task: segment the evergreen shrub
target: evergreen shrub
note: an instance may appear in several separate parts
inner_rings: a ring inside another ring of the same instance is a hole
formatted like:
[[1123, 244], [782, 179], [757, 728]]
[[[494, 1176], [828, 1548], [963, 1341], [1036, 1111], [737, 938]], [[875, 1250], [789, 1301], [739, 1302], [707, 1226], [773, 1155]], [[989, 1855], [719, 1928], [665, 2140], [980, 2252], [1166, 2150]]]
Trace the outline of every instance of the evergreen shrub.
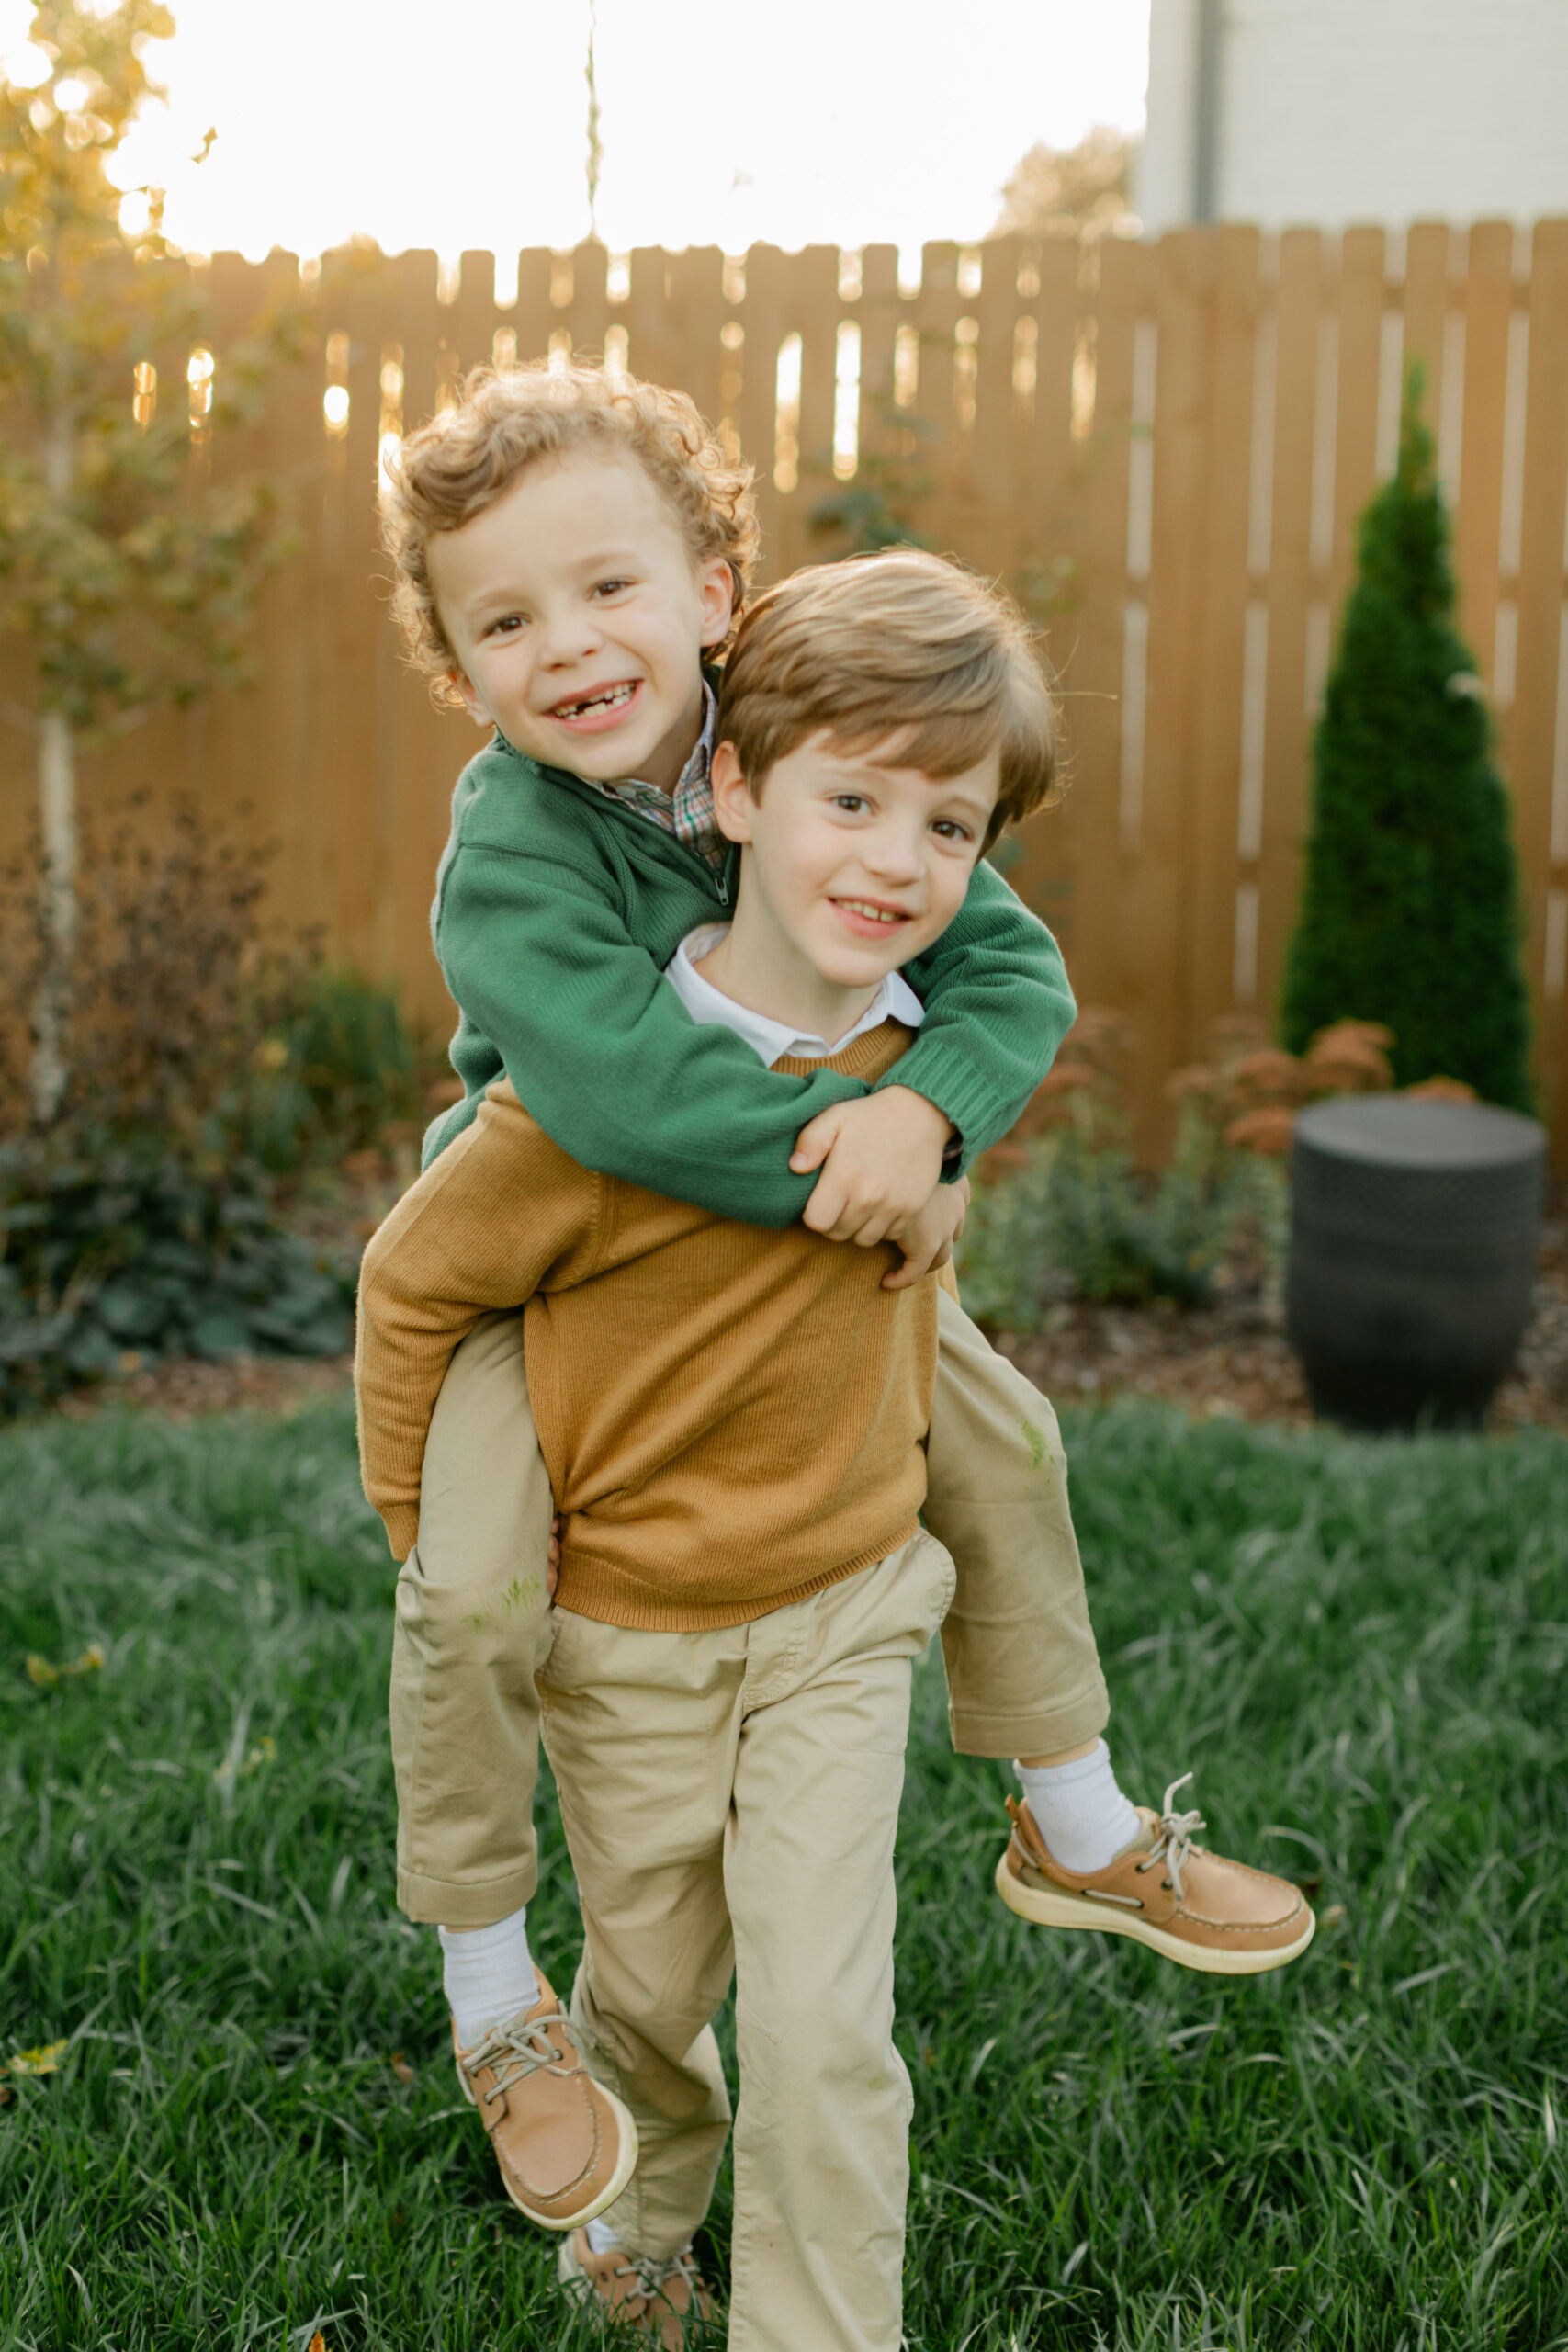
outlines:
[[1519, 964], [1520, 905], [1507, 797], [1493, 761], [1489, 714], [1472, 658], [1457, 633], [1450, 525], [1435, 474], [1431, 439], [1419, 415], [1420, 372], [1413, 368], [1405, 384], [1396, 470], [1361, 516], [1358, 569], [1314, 739], [1311, 819], [1298, 922], [1289, 951], [1280, 1012], [1284, 1044], [1300, 1054], [1316, 1032], [1345, 1020], [1382, 1023], [1393, 1032], [1393, 1079], [1401, 1086], [1439, 1076], [1467, 1083], [1484, 1100], [1527, 1112], [1530, 1107], [1528, 1001]]

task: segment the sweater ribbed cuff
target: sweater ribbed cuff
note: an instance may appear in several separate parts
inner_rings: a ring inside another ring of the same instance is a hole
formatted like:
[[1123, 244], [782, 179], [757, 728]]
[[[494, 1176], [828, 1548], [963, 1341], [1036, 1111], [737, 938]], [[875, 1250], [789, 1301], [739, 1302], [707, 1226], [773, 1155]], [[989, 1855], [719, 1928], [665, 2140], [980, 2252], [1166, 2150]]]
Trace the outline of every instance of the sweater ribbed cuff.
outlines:
[[393, 1503], [383, 1507], [380, 1512], [386, 1527], [392, 1556], [400, 1563], [405, 1561], [417, 1539], [419, 1527], [419, 1509], [415, 1503]]
[[964, 1171], [977, 1153], [998, 1140], [1010, 1123], [1006, 1110], [988, 1083], [978, 1077], [961, 1051], [934, 1039], [926, 1044], [918, 1040], [908, 1055], [877, 1080], [873, 1092], [889, 1085], [903, 1085], [925, 1097], [947, 1116], [964, 1141], [960, 1160], [943, 1166], [944, 1180]]

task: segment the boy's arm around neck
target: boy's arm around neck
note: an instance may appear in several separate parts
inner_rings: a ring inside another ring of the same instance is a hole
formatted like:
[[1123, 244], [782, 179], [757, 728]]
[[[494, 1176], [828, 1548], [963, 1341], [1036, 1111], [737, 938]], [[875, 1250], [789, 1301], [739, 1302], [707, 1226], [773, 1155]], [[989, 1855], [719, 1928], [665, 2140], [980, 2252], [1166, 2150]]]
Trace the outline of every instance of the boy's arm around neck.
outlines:
[[517, 1092], [544, 1130], [578, 1164], [743, 1222], [778, 1228], [798, 1220], [817, 1180], [790, 1171], [788, 1163], [797, 1133], [818, 1111], [867, 1091], [862, 1081], [828, 1069], [806, 1077], [773, 1072], [732, 1031], [694, 1023], [646, 945], [633, 937], [609, 889], [592, 871], [490, 846], [463, 847], [445, 878], [437, 944], [448, 985], [469, 1022], [494, 1046]]
[[931, 950], [906, 967], [906, 976], [925, 1004], [926, 1017], [908, 1052], [877, 1084], [901, 1085], [925, 1096], [944, 1112], [963, 1138], [963, 1155], [944, 1171], [952, 1177], [1005, 1135], [1049, 1069], [1077, 1011], [1060, 952], [1046, 926], [1024, 907], [996, 870], [982, 860], [976, 869], [961, 912]]
[[551, 1272], [598, 1246], [603, 1186], [592, 1173], [577, 1167], [549, 1140], [503, 1082], [491, 1089], [474, 1121], [405, 1195], [367, 1244], [361, 1270], [355, 1372], [362, 1477], [367, 1497], [384, 1520], [394, 1556], [403, 1560], [417, 1538], [423, 1460], [436, 1400], [454, 1351], [487, 1311], [522, 1306]]

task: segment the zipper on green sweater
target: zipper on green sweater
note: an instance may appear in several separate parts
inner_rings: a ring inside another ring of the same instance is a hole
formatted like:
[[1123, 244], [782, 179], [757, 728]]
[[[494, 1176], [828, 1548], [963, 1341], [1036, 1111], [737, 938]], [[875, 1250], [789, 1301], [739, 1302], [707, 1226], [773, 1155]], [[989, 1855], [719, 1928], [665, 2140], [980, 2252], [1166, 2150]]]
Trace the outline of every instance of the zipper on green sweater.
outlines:
[[612, 797], [595, 794], [579, 779], [571, 777], [570, 782], [576, 786], [596, 816], [631, 826], [642, 826], [654, 836], [663, 849], [699, 871], [708, 884], [714, 888], [722, 905], [728, 909], [731, 903], [728, 868], [716, 871], [696, 852], [672, 833]]
[[[695, 867], [716, 889], [721, 904], [728, 909], [731, 903], [728, 870], [717, 872], [697, 853], [673, 834], [607, 794], [600, 793], [584, 780], [563, 769], [545, 769], [537, 763], [527, 761], [540, 774], [551, 775], [568, 784], [595, 817], [643, 827], [680, 859]], [[502, 736], [498, 728], [495, 739], [522, 762], [528, 759]]]

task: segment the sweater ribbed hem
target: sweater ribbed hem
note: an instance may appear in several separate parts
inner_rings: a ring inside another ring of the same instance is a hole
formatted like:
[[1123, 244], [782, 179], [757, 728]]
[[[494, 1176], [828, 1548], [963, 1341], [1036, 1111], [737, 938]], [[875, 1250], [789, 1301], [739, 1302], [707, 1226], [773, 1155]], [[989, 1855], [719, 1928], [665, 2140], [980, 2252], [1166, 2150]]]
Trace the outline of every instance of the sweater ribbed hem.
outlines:
[[381, 1505], [380, 1510], [387, 1531], [392, 1555], [400, 1563], [404, 1562], [417, 1541], [419, 1527], [419, 1508], [415, 1503]]
[[648, 1584], [612, 1563], [580, 1551], [564, 1553], [555, 1599], [558, 1608], [629, 1631], [697, 1632], [747, 1623], [807, 1599], [883, 1560], [919, 1532], [918, 1515], [845, 1561], [790, 1587], [771, 1592], [709, 1602], [696, 1601]]

